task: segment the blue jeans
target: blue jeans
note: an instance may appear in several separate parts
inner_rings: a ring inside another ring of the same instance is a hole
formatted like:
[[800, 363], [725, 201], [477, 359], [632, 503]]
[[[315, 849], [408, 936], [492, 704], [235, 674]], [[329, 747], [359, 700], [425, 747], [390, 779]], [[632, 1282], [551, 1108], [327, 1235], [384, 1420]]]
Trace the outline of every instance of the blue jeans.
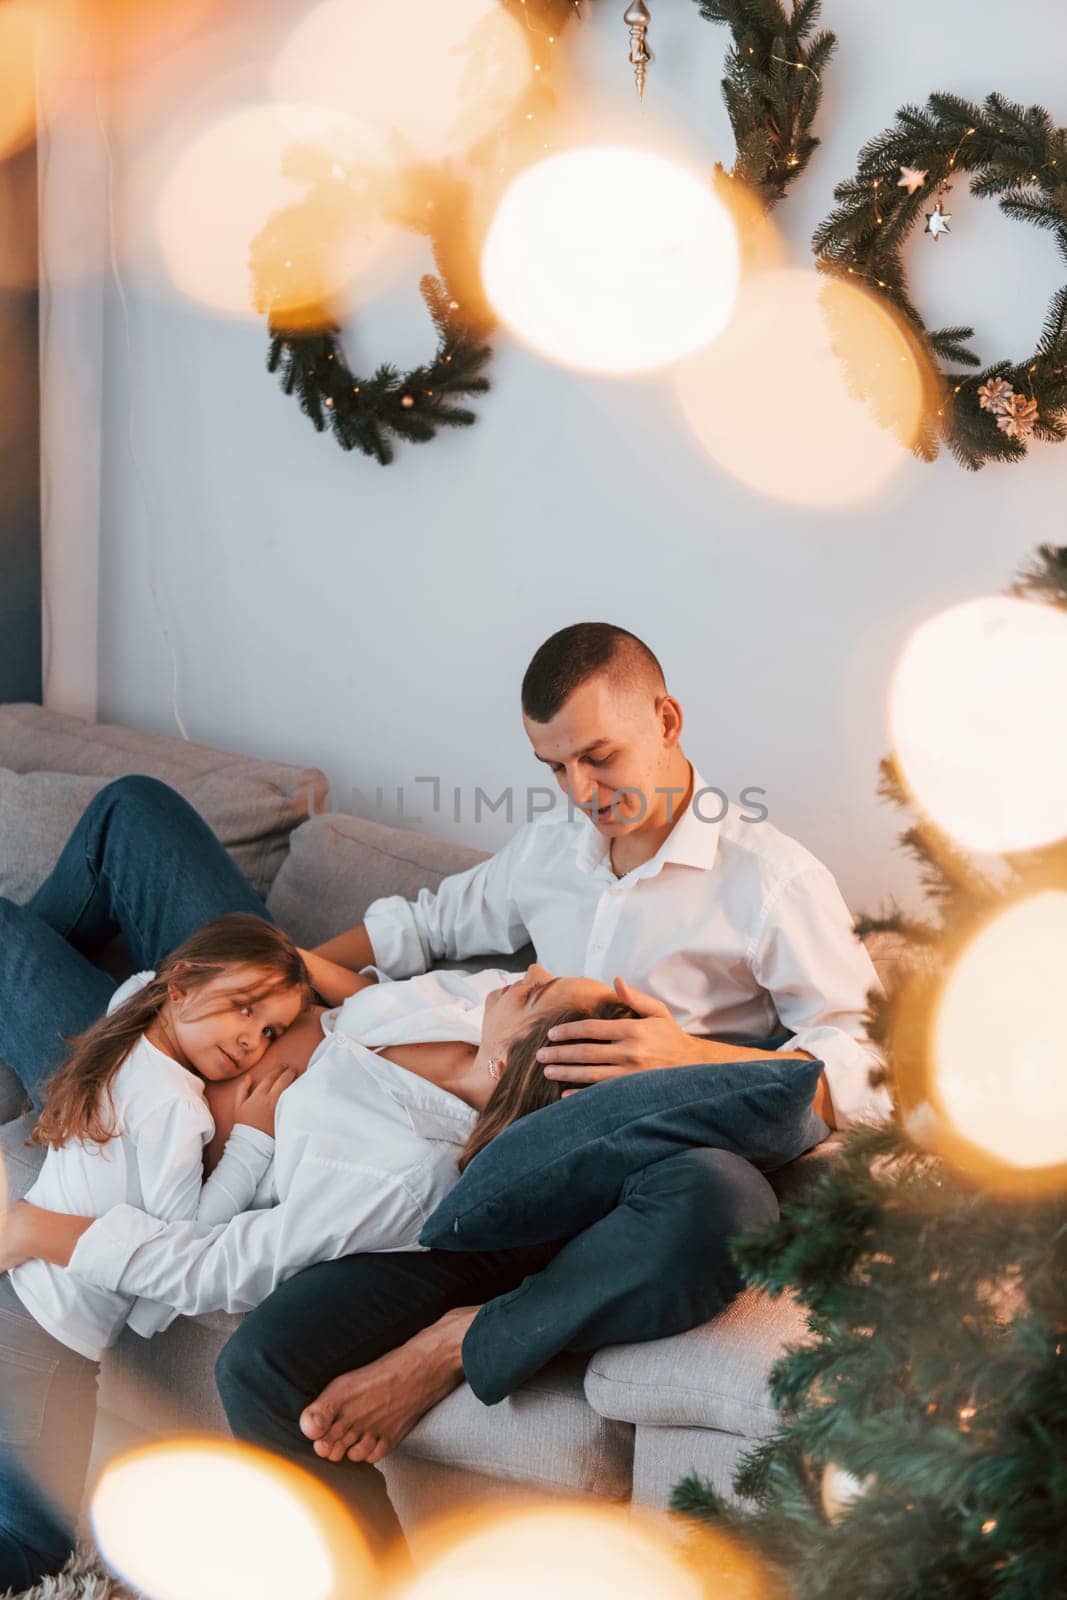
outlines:
[[74, 1531], [90, 1455], [95, 1422], [98, 1364], [68, 1349], [45, 1332], [22, 1306], [5, 1276], [0, 1276], [0, 1571], [0, 1592], [20, 1592], [61, 1569], [74, 1548]]
[[0, 897], [0, 1058], [13, 1068], [37, 1106], [42, 1085], [67, 1053], [66, 1039], [83, 1031], [104, 1013], [116, 983], [88, 959], [91, 953], [118, 934], [123, 940], [134, 970], [157, 967], [161, 959], [207, 921], [230, 912], [249, 912], [267, 918], [266, 907], [198, 813], [169, 786], [145, 776], [130, 776], [107, 785], [91, 801], [47, 880], [24, 908]]

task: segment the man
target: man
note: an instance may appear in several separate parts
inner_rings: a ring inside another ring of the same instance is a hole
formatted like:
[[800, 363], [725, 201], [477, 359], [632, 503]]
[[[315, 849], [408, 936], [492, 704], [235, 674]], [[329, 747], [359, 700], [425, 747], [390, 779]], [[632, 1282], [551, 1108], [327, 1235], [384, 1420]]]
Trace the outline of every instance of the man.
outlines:
[[[733, 807], [725, 815], [681, 750], [682, 712], [650, 650], [630, 633], [607, 624], [579, 624], [554, 635], [534, 655], [521, 686], [524, 725], [538, 759], [548, 765], [574, 806], [538, 819], [489, 860], [408, 902], [390, 897], [369, 907], [364, 923], [311, 954], [312, 978], [328, 1002], [348, 992], [352, 971], [373, 964], [389, 976], [406, 976], [443, 957], [470, 959], [535, 943], [539, 959], [556, 972], [611, 980], [640, 1019], [561, 1030], [545, 1059], [546, 1070], [573, 1086], [622, 1072], [767, 1054], [768, 1048], [825, 1063], [817, 1108], [829, 1123], [880, 1109], [867, 1084], [875, 1055], [862, 1036], [867, 993], [879, 984], [828, 870], [769, 823], [744, 822]], [[421, 1414], [465, 1377], [481, 1400], [498, 1400], [557, 1352], [659, 1337], [703, 1322], [729, 1301], [739, 1284], [727, 1247], [731, 1237], [777, 1215], [772, 1188], [748, 1164], [723, 1152], [695, 1151], [656, 1164], [629, 1184], [618, 1211], [551, 1257], [433, 1252], [355, 1256], [313, 1267], [286, 1282], [249, 1316], [219, 1358], [217, 1381], [234, 1433], [320, 1469], [389, 1537], [391, 1512], [373, 1464], [396, 1445]], [[186, 934], [161, 883], [180, 884], [198, 918], [250, 907], [250, 892], [199, 818], [160, 785], [131, 779], [88, 813], [50, 881], [26, 914], [7, 908], [22, 981], [51, 977], [51, 992], [92, 1006], [103, 978], [65, 944], [133, 919], [138, 966], [154, 965], [168, 938]], [[0, 1019], [0, 1052], [27, 1076], [27, 1030], [41, 1026], [28, 1017], [10, 1040]]]
[[[766, 1055], [721, 1037], [762, 1038], [787, 1025], [781, 1053], [823, 1061], [825, 1070], [815, 1108], [832, 1127], [885, 1108], [868, 1083], [876, 1056], [862, 1034], [868, 993], [880, 984], [831, 875], [808, 851], [766, 822], [745, 822], [732, 806], [727, 814], [681, 751], [682, 713], [651, 650], [633, 635], [612, 625], [586, 623], [561, 630], [538, 649], [522, 682], [523, 723], [536, 757], [550, 768], [571, 804], [520, 829], [492, 858], [408, 902], [391, 896], [369, 906], [363, 923], [313, 952], [313, 979], [327, 1000], [333, 983], [370, 964], [397, 979], [424, 970], [435, 961], [515, 951], [530, 939], [548, 969], [611, 981], [641, 1020], [563, 1025], [544, 1057], [546, 1074], [575, 1086], [636, 1070]], [[334, 1379], [301, 1415], [301, 1427], [322, 1459], [378, 1462], [422, 1415], [466, 1376], [479, 1396], [491, 1404], [520, 1379], [521, 1358], [500, 1382], [500, 1348], [528, 1343], [523, 1325], [536, 1316], [528, 1285], [485, 1306], [457, 1306], [382, 1357]], [[243, 1436], [278, 1442], [266, 1366], [277, 1377], [283, 1311], [293, 1327], [308, 1331], [297, 1302], [314, 1291], [294, 1280], [250, 1317], [219, 1363], [220, 1390]], [[726, 1301], [719, 1257], [732, 1230], [729, 1205], [719, 1194], [720, 1218], [706, 1211], [700, 1252], [717, 1289], [691, 1303], [708, 1317]], [[566, 1252], [539, 1276], [546, 1292], [555, 1274], [560, 1296], [573, 1294], [573, 1278], [559, 1267]], [[642, 1335], [616, 1332], [608, 1318], [597, 1329], [604, 1343]], [[589, 1325], [577, 1331], [570, 1348], [595, 1349]], [[438, 1268], [424, 1258], [408, 1265], [419, 1277]], [[343, 1315], [344, 1289], [330, 1316]], [[398, 1332], [411, 1318], [398, 1307]]]

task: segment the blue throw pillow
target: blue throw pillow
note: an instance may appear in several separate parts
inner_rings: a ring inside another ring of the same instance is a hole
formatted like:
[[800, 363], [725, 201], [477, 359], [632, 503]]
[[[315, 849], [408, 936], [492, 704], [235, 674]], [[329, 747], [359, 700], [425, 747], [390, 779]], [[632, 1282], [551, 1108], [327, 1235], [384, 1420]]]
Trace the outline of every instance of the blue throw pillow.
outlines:
[[613, 1210], [627, 1177], [643, 1168], [692, 1147], [719, 1148], [745, 1157], [762, 1171], [774, 1171], [827, 1137], [828, 1127], [811, 1109], [823, 1064], [816, 1060], [771, 1058], [639, 1072], [594, 1085], [517, 1121], [480, 1152], [426, 1222], [419, 1240], [424, 1246], [452, 1250], [514, 1249], [570, 1238]]

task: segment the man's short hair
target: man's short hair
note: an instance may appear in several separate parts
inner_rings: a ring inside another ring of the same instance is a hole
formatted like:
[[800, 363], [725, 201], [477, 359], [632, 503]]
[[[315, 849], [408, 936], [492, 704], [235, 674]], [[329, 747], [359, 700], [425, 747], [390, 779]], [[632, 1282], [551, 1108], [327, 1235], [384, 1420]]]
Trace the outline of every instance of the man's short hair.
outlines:
[[525, 673], [521, 689], [522, 712], [531, 720], [543, 724], [551, 720], [577, 688], [599, 673], [607, 677], [613, 688], [642, 690], [652, 696], [667, 692], [660, 662], [646, 644], [629, 631], [605, 622], [582, 622], [557, 631], [537, 649]]

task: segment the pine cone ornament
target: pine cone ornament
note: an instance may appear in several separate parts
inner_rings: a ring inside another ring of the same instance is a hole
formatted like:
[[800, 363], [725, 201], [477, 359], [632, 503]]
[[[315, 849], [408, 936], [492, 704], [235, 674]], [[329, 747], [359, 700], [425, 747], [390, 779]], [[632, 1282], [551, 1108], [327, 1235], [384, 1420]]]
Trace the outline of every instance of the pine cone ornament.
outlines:
[[1014, 392], [997, 415], [998, 428], [1012, 438], [1023, 440], [1030, 438], [1038, 418], [1038, 408], [1035, 400]]
[[1001, 378], [992, 378], [977, 389], [980, 407], [996, 415], [1001, 414], [1014, 395], [1014, 391], [1010, 383]]

